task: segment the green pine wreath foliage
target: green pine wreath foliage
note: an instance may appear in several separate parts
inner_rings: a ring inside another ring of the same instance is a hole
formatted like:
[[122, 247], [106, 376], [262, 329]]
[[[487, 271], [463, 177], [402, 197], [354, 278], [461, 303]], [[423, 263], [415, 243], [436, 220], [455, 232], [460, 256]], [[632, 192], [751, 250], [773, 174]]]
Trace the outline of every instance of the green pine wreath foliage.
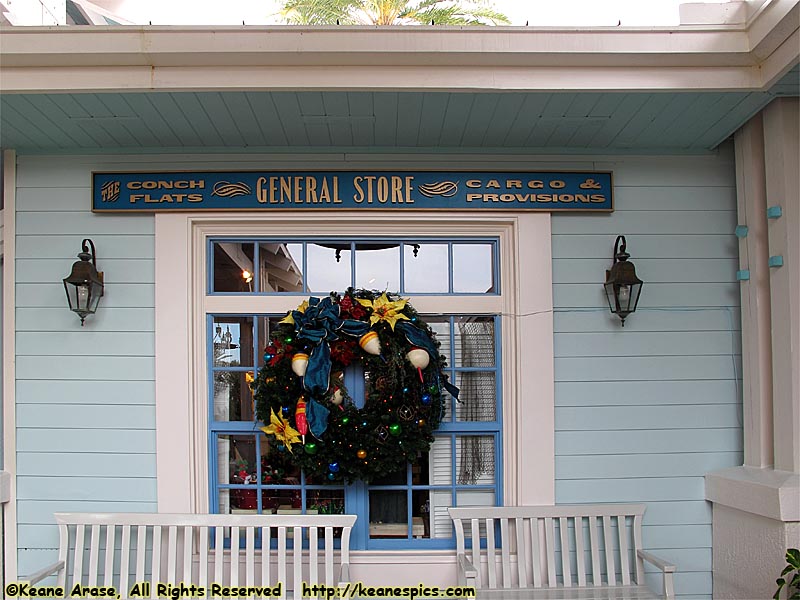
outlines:
[[[326, 430], [316, 437], [309, 431], [302, 441], [292, 443], [282, 436], [266, 431], [271, 449], [282, 453], [288, 462], [303, 469], [308, 483], [339, 483], [360, 480], [368, 482], [403, 470], [429, 449], [434, 440], [433, 433], [439, 425], [445, 411], [444, 388], [458, 395], [443, 374], [447, 361], [438, 352], [439, 344], [432, 330], [409, 302], [404, 303], [397, 294], [349, 288], [342, 294], [332, 292], [328, 301], [340, 319], [359, 322], [364, 328], [377, 333], [380, 343], [380, 355], [369, 354], [359, 344], [359, 336], [336, 330], [319, 343], [328, 345], [330, 356], [330, 372], [327, 391], [313, 394], [304, 385], [304, 379], [292, 371], [292, 359], [297, 353], [310, 354], [323, 351], [315, 341], [309, 339], [299, 321], [307, 317], [308, 305], [316, 305], [321, 299], [312, 297], [272, 330], [264, 356], [265, 362], [252, 383], [257, 418], [268, 425], [278, 420], [298, 430], [298, 399], [308, 403], [313, 400], [329, 411]], [[365, 399], [354, 399], [344, 385], [343, 374], [347, 368], [360, 362], [365, 374]], [[413, 366], [407, 356], [411, 348], [420, 348], [409, 340], [409, 333], [425, 336], [414, 340], [428, 345], [429, 365], [420, 370]], [[382, 319], [380, 313], [385, 312], [385, 301], [398, 303], [395, 318]]]

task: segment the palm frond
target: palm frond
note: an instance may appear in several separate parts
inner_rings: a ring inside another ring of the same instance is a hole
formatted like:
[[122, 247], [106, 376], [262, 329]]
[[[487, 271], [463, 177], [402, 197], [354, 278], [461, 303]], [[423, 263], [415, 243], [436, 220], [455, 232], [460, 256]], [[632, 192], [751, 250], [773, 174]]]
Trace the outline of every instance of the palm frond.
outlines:
[[287, 24], [312, 25], [349, 24], [359, 23], [353, 14], [360, 8], [361, 1], [357, 0], [286, 0], [279, 14]]
[[451, 0], [422, 0], [414, 6], [409, 6], [407, 12], [401, 16], [423, 24], [428, 24], [432, 22], [439, 25], [489, 25], [510, 24], [510, 21], [506, 15], [493, 9], [490, 2], [483, 0], [463, 0], [459, 2]]

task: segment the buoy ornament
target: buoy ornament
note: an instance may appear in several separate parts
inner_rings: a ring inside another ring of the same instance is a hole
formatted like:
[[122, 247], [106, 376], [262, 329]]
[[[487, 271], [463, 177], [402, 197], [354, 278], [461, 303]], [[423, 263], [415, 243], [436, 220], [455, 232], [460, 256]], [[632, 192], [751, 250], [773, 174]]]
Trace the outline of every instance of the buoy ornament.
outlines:
[[422, 371], [424, 369], [429, 365], [430, 357], [427, 351], [418, 347], [413, 347], [406, 355], [407, 360], [417, 369], [421, 382], [424, 382]]
[[373, 331], [369, 331], [359, 339], [359, 344], [362, 349], [369, 354], [377, 356], [381, 355], [380, 341], [377, 332]]
[[297, 376], [302, 377], [305, 375], [308, 365], [309, 355], [305, 353], [297, 352], [292, 358], [292, 370]]

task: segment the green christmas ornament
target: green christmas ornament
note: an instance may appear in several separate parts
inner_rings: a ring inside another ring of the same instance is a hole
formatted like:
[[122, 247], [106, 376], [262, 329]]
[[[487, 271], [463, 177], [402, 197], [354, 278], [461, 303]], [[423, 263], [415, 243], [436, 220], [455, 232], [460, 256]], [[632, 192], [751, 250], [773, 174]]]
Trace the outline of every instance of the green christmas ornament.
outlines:
[[396, 423], [389, 425], [389, 431], [391, 435], [396, 437], [400, 435], [401, 434], [403, 430], [401, 425]]

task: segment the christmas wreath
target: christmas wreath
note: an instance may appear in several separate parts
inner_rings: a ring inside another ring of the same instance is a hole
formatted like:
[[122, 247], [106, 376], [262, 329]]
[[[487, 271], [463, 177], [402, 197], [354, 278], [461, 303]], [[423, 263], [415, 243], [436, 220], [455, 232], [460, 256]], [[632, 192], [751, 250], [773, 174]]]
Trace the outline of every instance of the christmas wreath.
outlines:
[[[457, 398], [458, 389], [449, 383], [443, 371], [446, 365], [433, 332], [407, 300], [393, 294], [350, 288], [341, 295], [334, 292], [323, 299], [312, 297], [290, 312], [271, 333], [264, 355], [264, 364], [252, 383], [257, 417], [267, 425], [261, 428], [268, 437], [272, 448], [283, 453], [289, 462], [303, 469], [310, 482], [370, 481], [405, 469], [407, 463], [429, 449], [445, 409], [443, 389]], [[365, 372], [365, 399], [357, 403], [344, 385], [344, 371], [359, 360]]]

